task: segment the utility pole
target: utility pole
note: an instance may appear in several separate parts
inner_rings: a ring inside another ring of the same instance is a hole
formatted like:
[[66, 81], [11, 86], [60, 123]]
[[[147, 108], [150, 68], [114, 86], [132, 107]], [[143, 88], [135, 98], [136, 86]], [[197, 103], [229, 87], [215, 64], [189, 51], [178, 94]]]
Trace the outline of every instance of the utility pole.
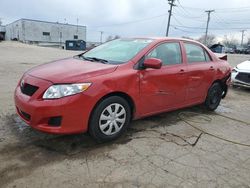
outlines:
[[166, 34], [167, 37], [169, 33], [170, 24], [172, 13], [173, 6], [176, 6], [174, 3], [175, 0], [168, 0], [168, 2], [170, 6], [170, 8], [168, 12], [169, 12], [168, 21], [167, 29]]
[[101, 35], [100, 36], [100, 43], [102, 43], [102, 41], [103, 33], [105, 32], [101, 31], [100, 30]]
[[78, 33], [78, 26], [79, 18], [77, 16], [77, 29], [76, 33]]
[[204, 12], [208, 13], [207, 23], [205, 37], [205, 45], [207, 45], [207, 41], [208, 29], [209, 24], [210, 20], [210, 14], [216, 10], [207, 10]]
[[243, 43], [244, 37], [245, 36], [244, 33], [246, 30], [242, 30], [239, 32], [242, 32], [241, 45], [241, 47], [243, 47]]

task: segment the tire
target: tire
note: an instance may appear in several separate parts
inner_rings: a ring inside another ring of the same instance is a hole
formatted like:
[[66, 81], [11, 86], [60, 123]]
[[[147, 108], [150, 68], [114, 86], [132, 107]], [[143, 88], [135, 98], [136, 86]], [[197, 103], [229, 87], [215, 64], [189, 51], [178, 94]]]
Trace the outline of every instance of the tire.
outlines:
[[105, 99], [98, 104], [97, 105], [93, 111], [90, 119], [89, 130], [90, 135], [98, 142], [100, 143], [109, 141], [114, 140], [121, 136], [127, 128], [130, 122], [131, 118], [131, 109], [128, 103], [124, 98], [117, 96], [112, 96]]
[[215, 83], [209, 88], [208, 92], [205, 102], [205, 106], [207, 110], [212, 111], [214, 111], [219, 105], [222, 98], [222, 94], [223, 92], [221, 85], [219, 83]]

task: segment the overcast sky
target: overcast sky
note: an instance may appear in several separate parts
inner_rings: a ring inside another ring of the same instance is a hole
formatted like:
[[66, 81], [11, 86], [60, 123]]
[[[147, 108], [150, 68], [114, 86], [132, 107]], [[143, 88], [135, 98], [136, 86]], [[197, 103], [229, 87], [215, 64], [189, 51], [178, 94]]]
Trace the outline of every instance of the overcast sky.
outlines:
[[[79, 25], [87, 25], [87, 41], [99, 41], [100, 35], [100, 31], [104, 31], [104, 40], [110, 35], [119, 35], [124, 37], [135, 36], [164, 36], [166, 31], [168, 13], [169, 5], [167, 0], [69, 0], [65, 1], [59, 0], [42, 0], [38, 1], [30, 0], [1, 0], [0, 5], [0, 17], [4, 25], [13, 21], [21, 18], [25, 18], [64, 23], [77, 24], [77, 17], [79, 21]], [[250, 0], [176, 0], [175, 4], [177, 5], [173, 10], [173, 14], [169, 36], [179, 37], [184, 36], [194, 37], [196, 38], [204, 34], [206, 25], [207, 15], [204, 11], [213, 8], [215, 12], [211, 14], [211, 21], [209, 27], [209, 33], [222, 37], [225, 35], [239, 39], [241, 36], [240, 30], [245, 29], [249, 29], [246, 31], [245, 42], [250, 35]]]

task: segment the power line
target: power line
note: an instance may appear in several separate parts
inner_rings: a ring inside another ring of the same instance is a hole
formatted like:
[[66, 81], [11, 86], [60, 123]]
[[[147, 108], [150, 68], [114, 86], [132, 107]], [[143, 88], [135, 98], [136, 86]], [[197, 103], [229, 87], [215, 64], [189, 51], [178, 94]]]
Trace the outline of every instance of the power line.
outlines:
[[200, 18], [203, 17], [201, 16], [205, 14], [204, 13], [203, 11], [200, 15], [196, 16], [198, 15], [194, 16], [191, 15], [195, 12], [193, 11], [191, 12], [187, 10], [187, 9], [183, 7], [179, 0], [177, 0], [177, 1], [179, 5], [177, 8], [180, 8], [176, 10], [180, 10], [182, 14], [183, 13], [185, 13], [181, 15], [184, 15], [186, 17], [193, 18], [191, 19]]
[[[233, 8], [220, 8], [216, 9], [216, 13], [217, 11], [220, 12], [228, 12], [226, 11], [231, 12], [238, 12], [245, 11], [249, 11], [250, 7], [235, 7]], [[184, 9], [197, 10], [201, 11], [205, 11], [205, 9], [196, 7], [185, 6], [181, 5]]]
[[[241, 28], [239, 27], [225, 28], [216, 28], [214, 27], [209, 29], [214, 30], [233, 30], [231, 29], [236, 30], [237, 30], [246, 29], [244, 30], [250, 29], [250, 27]], [[175, 25], [171, 25], [171, 26], [184, 28], [195, 29], [203, 30], [207, 28], [205, 27], [195, 27], [187, 26]]]
[[244, 21], [242, 20], [226, 20], [220, 17], [217, 16], [219, 15], [214, 14], [215, 19], [217, 22], [216, 23], [220, 24], [224, 24], [226, 26], [234, 24], [239, 24], [243, 25], [246, 24], [250, 24], [249, 20]]
[[155, 16], [142, 19], [133, 21], [126, 22], [114, 24], [107, 25], [97, 26], [91, 26], [95, 28], [108, 27], [112, 27], [124, 25], [128, 24], [132, 24], [140, 22], [142, 22], [154, 19], [165, 16], [168, 14], [166, 13], [164, 14], [163, 14]]
[[[184, 19], [194, 22], [206, 22], [204, 20], [200, 20], [192, 18], [182, 15], [177, 12], [179, 14], [175, 14], [175, 16], [182, 18], [180, 19]], [[197, 17], [196, 16], [196, 18], [197, 18]], [[200, 18], [200, 17], [199, 16], [199, 18]]]
[[171, 27], [177, 30], [181, 31], [185, 33], [197, 33], [195, 34], [199, 33], [200, 34], [202, 32], [197, 32], [185, 30], [179, 28], [171, 25]]

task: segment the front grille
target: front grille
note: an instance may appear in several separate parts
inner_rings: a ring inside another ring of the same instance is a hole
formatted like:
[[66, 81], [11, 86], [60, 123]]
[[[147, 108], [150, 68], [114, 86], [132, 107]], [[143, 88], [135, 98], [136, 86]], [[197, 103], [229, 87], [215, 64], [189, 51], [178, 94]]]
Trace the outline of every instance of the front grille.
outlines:
[[238, 75], [236, 77], [237, 80], [247, 83], [250, 83], [250, 73], [238, 73]]
[[26, 95], [31, 96], [37, 91], [39, 87], [31, 85], [27, 83], [24, 83], [21, 87], [21, 89], [22, 93]]

